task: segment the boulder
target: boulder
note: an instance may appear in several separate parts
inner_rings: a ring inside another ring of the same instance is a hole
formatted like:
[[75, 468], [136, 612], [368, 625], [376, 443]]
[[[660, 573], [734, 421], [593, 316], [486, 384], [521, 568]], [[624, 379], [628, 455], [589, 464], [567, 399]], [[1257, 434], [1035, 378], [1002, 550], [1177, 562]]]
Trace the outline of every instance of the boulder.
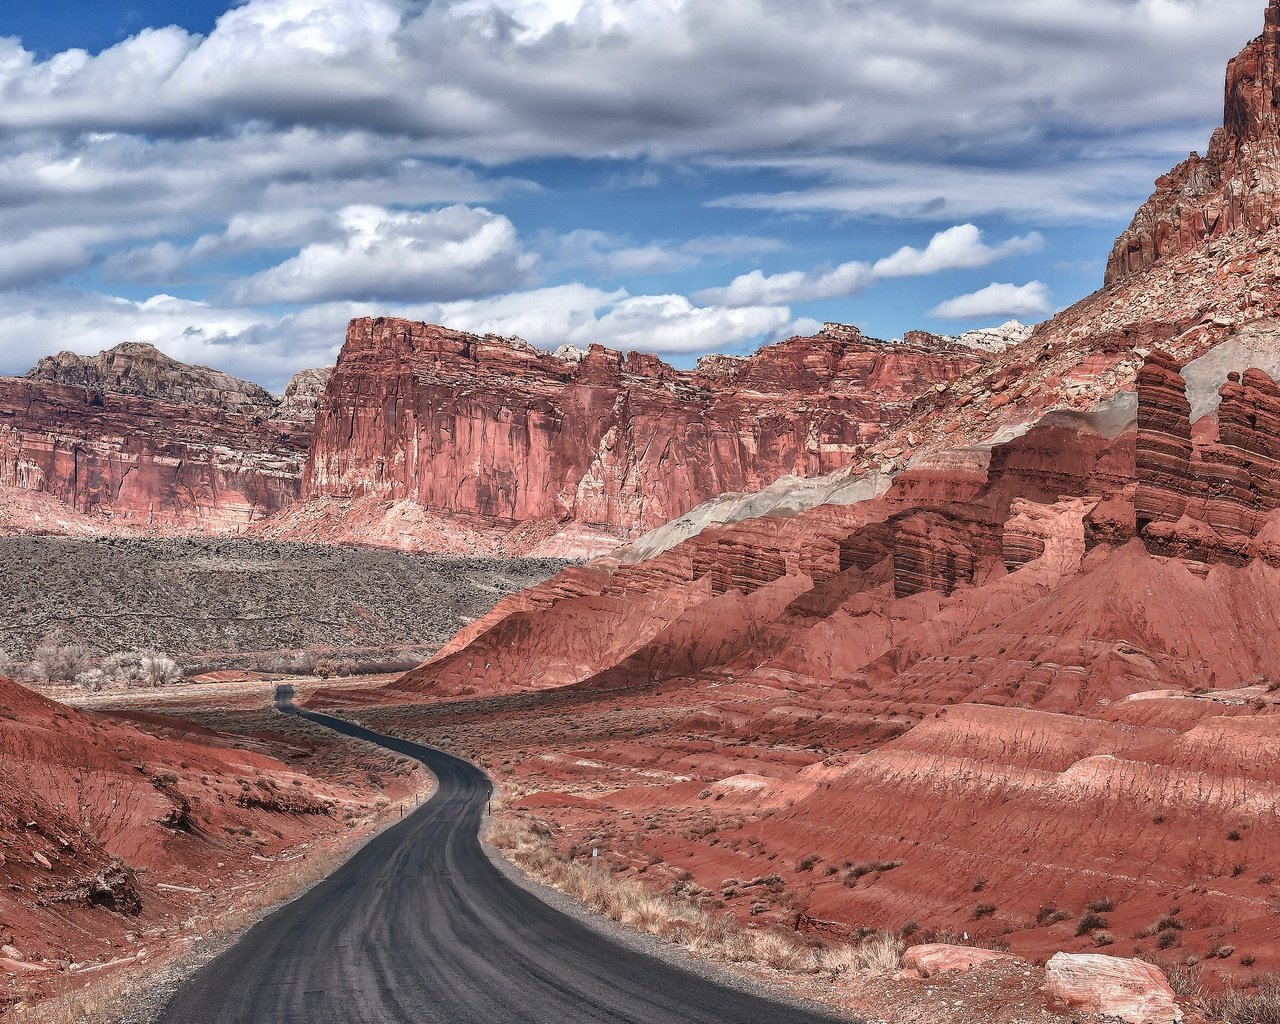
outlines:
[[926, 978], [949, 972], [966, 972], [978, 967], [995, 963], [1011, 961], [1017, 959], [1010, 954], [988, 949], [936, 943], [913, 946], [907, 949], [903, 957], [902, 968], [904, 974]]
[[1135, 1024], [1173, 1024], [1182, 1020], [1182, 1015], [1165, 975], [1154, 965], [1142, 961], [1097, 954], [1076, 954], [1058, 953], [1046, 964], [1047, 992], [1050, 1004], [1058, 1008], [1096, 1014]]

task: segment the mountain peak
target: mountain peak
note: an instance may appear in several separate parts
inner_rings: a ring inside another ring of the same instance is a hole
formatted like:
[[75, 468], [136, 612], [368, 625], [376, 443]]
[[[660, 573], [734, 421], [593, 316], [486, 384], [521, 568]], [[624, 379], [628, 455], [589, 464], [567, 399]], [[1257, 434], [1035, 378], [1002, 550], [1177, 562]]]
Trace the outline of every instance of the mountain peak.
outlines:
[[1223, 126], [1214, 132], [1206, 157], [1195, 153], [1158, 181], [1155, 193], [1137, 213], [1130, 227], [1116, 242], [1107, 265], [1106, 285], [1110, 287], [1146, 270], [1166, 256], [1192, 251], [1208, 241], [1236, 231], [1257, 236], [1280, 223], [1280, 0], [1268, 0], [1263, 33], [1249, 42], [1227, 66]]

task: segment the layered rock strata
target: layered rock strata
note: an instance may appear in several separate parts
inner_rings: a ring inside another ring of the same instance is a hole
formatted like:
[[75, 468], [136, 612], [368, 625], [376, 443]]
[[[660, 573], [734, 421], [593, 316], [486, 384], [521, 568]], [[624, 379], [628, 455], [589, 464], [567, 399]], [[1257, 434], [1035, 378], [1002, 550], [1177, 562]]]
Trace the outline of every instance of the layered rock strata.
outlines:
[[67, 510], [66, 516], [50, 514], [28, 523], [28, 529], [58, 531], [57, 523], [83, 515], [76, 528], [158, 534], [239, 533], [296, 501], [311, 430], [303, 399], [294, 394], [299, 419], [279, 418], [280, 401], [258, 387], [206, 368], [185, 366], [144, 345], [124, 345], [89, 359], [65, 353], [41, 361], [26, 378], [0, 378], [0, 490], [44, 494]]
[[592, 346], [588, 352], [555, 356], [516, 342], [399, 320], [354, 320], [319, 414], [306, 474], [305, 497], [315, 500], [409, 501], [435, 514], [471, 517], [496, 529], [516, 523], [581, 524], [615, 537], [629, 537], [672, 520], [706, 499], [727, 492], [758, 489], [785, 475], [812, 476], [839, 469], [921, 395], [979, 365], [985, 356], [964, 346], [880, 343], [863, 337], [856, 329], [832, 324], [818, 336], [771, 345], [749, 358], [708, 357], [693, 371], [677, 371], [655, 357]]
[[1215, 131], [1205, 157], [1195, 153], [1158, 181], [1155, 193], [1136, 215], [1130, 228], [1118, 239], [1108, 261], [1106, 281], [1109, 285], [1144, 271], [1167, 256], [1198, 250], [1205, 241], [1237, 231], [1260, 235], [1280, 223], [1280, 150], [1278, 143], [1280, 92], [1280, 2], [1273, 0], [1267, 8], [1264, 31], [1229, 64], [1226, 81], [1223, 126]]

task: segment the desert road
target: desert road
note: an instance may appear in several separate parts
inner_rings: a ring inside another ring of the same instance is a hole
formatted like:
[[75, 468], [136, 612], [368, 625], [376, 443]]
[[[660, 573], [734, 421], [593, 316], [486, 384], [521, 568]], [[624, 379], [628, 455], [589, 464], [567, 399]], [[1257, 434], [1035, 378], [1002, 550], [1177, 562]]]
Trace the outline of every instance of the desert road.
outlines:
[[489, 861], [477, 838], [492, 787], [482, 772], [468, 763], [424, 746], [373, 733], [345, 721], [294, 709], [289, 686], [276, 692], [279, 709], [422, 761], [439, 780], [435, 796], [402, 822], [378, 835], [325, 880], [248, 931], [236, 944], [195, 974], [172, 998], [159, 1020], [165, 1024], [610, 1024], [835, 1024], [835, 1019], [730, 989], [613, 942], [514, 884]]

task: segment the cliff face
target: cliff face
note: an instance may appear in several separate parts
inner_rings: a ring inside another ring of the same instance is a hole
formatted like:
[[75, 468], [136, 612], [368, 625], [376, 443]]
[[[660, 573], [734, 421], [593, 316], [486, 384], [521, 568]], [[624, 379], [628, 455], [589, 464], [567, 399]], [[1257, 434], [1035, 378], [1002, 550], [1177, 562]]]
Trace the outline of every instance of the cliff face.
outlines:
[[[89, 519], [78, 522], [82, 528], [160, 533], [238, 533], [296, 500], [311, 429], [308, 419], [274, 419], [280, 403], [263, 389], [207, 368], [185, 366], [144, 345], [125, 345], [88, 359], [66, 353], [41, 361], [26, 378], [0, 378], [0, 488], [45, 495]], [[27, 525], [35, 529], [55, 528], [56, 517], [45, 516]]]
[[1253, 41], [1228, 65], [1223, 126], [1213, 134], [1206, 157], [1194, 154], [1157, 182], [1156, 191], [1135, 217], [1130, 229], [1118, 239], [1109, 259], [1106, 278], [1108, 286], [1145, 270], [1164, 257], [1197, 249], [1206, 241], [1240, 229], [1257, 235], [1280, 223], [1280, 113], [1280, 0], [1270, 0], [1263, 34]]
[[1157, 351], [1140, 374], [1137, 460], [1136, 526], [1151, 550], [1207, 563], [1224, 562], [1240, 565], [1259, 555], [1273, 562], [1278, 554], [1268, 536], [1260, 538], [1280, 504], [1280, 389], [1268, 374], [1256, 368], [1230, 373], [1220, 390], [1220, 403], [1216, 420], [1193, 432], [1185, 382], [1170, 357]]
[[758, 489], [787, 474], [810, 476], [838, 469], [922, 394], [978, 365], [984, 356], [963, 346], [890, 345], [864, 339], [856, 330], [832, 325], [819, 336], [776, 344], [747, 359], [711, 357], [692, 372], [677, 371], [653, 356], [616, 353], [595, 345], [579, 358], [551, 355], [521, 344], [396, 319], [354, 320], [319, 412], [305, 483], [306, 497], [410, 502], [434, 512], [498, 523], [585, 524], [617, 537], [631, 536], [675, 518], [706, 499], [725, 492]]

